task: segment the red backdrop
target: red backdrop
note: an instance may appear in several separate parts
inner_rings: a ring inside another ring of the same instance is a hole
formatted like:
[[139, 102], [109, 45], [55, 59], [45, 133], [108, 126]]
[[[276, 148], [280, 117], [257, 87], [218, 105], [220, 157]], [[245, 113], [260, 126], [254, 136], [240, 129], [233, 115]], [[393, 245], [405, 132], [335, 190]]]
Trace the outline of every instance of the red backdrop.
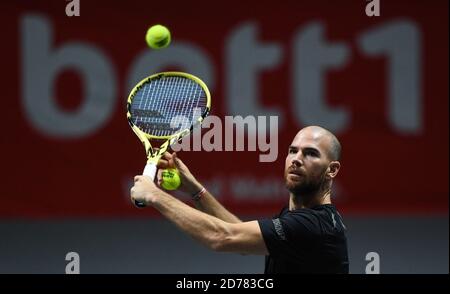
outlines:
[[[366, 1], [246, 1], [231, 0], [220, 3], [199, 0], [195, 3], [166, 1], [94, 1], [80, 0], [80, 16], [68, 17], [65, 12], [67, 1], [2, 1], [2, 71], [4, 111], [1, 117], [2, 189], [0, 196], [0, 218], [131, 216], [153, 214], [153, 210], [135, 210], [128, 201], [129, 184], [134, 175], [140, 173], [145, 163], [143, 148], [128, 126], [125, 117], [125, 100], [135, 76], [141, 78], [160, 70], [174, 68], [192, 72], [207, 80], [213, 97], [213, 114], [221, 117], [238, 114], [240, 109], [233, 106], [236, 99], [257, 99], [242, 109], [244, 115], [251, 113], [252, 107], [277, 108], [283, 119], [279, 126], [278, 159], [273, 163], [259, 163], [258, 152], [181, 152], [180, 156], [190, 168], [232, 211], [242, 214], [267, 214], [277, 210], [287, 201], [287, 193], [283, 190], [282, 175], [287, 147], [298, 130], [307, 123], [321, 124], [334, 130], [343, 144], [342, 168], [336, 183], [335, 202], [346, 214], [389, 213], [448, 213], [448, 1], [381, 1], [380, 16], [368, 17], [365, 12]], [[162, 23], [171, 28], [174, 43], [165, 51], [154, 52], [144, 46], [145, 29], [153, 23]], [[252, 59], [262, 53], [254, 74], [246, 75]], [[325, 109], [336, 112], [340, 107], [345, 113], [345, 119], [333, 118]], [[84, 60], [89, 74], [77, 68], [77, 60]], [[323, 69], [320, 80], [314, 77], [317, 68]], [[317, 67], [320, 62], [335, 64], [329, 67]], [[243, 81], [234, 84], [232, 80], [238, 77]], [[328, 49], [320, 51], [319, 42]]]

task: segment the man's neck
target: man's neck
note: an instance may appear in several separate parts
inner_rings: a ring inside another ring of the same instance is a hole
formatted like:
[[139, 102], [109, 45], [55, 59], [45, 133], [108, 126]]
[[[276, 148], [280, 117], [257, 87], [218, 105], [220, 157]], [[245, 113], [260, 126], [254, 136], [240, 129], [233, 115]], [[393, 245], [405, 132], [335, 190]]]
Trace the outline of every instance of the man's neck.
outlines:
[[310, 208], [314, 207], [318, 205], [331, 204], [331, 191], [330, 189], [325, 191], [326, 192], [321, 191], [315, 195], [302, 195], [304, 196], [291, 194], [290, 192], [289, 208], [290, 212], [292, 210], [303, 208]]

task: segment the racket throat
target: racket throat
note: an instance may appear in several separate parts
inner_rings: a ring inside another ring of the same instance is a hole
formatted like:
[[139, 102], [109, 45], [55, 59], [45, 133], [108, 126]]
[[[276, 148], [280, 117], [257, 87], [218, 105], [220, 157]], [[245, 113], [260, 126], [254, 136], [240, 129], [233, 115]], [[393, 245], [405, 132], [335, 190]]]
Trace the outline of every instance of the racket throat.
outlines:
[[149, 163], [157, 165], [158, 162], [161, 157], [167, 150], [169, 146], [170, 142], [169, 141], [165, 141], [157, 150], [156, 148], [154, 149], [152, 148], [149, 142], [148, 143], [148, 150], [146, 145], [147, 155], [147, 161], [148, 165]]

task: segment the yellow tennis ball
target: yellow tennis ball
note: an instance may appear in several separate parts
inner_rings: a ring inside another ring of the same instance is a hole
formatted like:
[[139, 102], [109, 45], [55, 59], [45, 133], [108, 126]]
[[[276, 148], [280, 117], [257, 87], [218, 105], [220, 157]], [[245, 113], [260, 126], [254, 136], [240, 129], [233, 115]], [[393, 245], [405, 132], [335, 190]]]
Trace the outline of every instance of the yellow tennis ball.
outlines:
[[151, 26], [147, 31], [146, 36], [145, 38], [148, 45], [149, 46], [154, 49], [159, 49], [167, 47], [170, 44], [171, 40], [171, 34], [167, 27], [163, 26], [164, 25], [156, 24], [158, 25]]
[[176, 169], [167, 169], [162, 171], [162, 182], [161, 186], [166, 190], [175, 190], [181, 185], [181, 181], [178, 170]]

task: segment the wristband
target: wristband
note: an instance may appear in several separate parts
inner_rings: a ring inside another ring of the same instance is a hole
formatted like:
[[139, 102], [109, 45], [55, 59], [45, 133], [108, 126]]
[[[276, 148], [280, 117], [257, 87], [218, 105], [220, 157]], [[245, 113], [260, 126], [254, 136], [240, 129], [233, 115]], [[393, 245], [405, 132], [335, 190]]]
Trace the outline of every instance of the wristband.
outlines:
[[200, 191], [192, 196], [192, 198], [194, 201], [198, 201], [203, 195], [206, 191], [207, 190], [203, 187]]

